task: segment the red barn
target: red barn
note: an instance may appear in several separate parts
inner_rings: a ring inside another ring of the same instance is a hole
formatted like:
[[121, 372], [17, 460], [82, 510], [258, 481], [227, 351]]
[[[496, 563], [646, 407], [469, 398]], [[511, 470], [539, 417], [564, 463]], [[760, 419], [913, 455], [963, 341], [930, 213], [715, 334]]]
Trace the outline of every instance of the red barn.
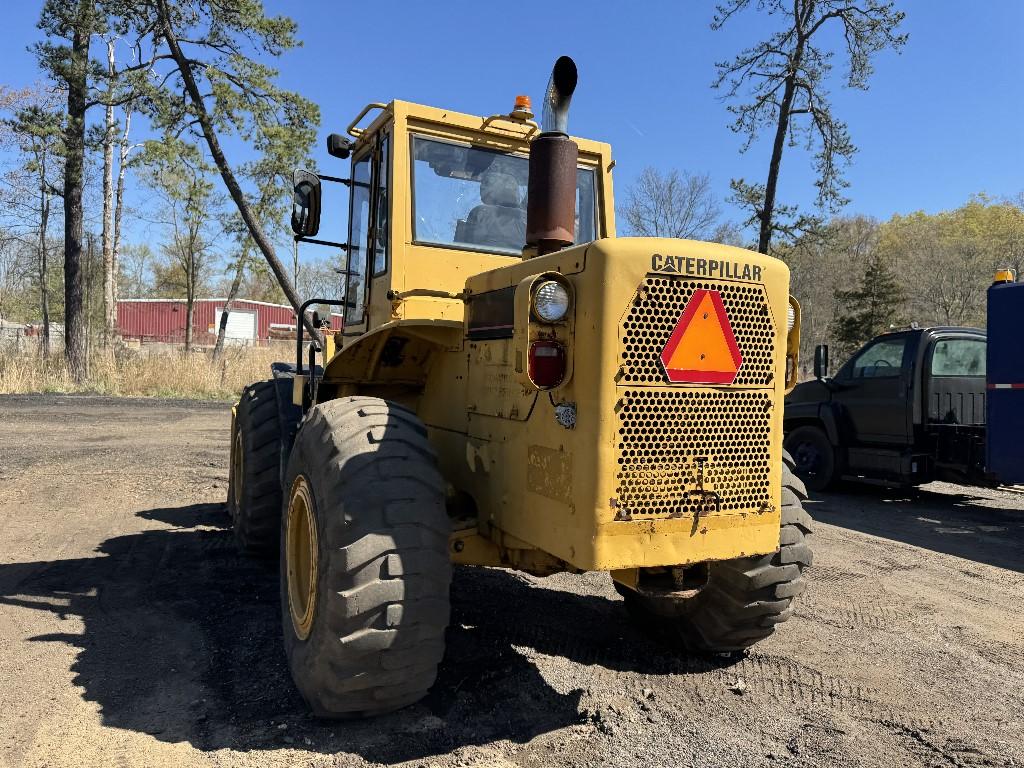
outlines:
[[[143, 342], [184, 343], [186, 323], [186, 302], [182, 299], [124, 299], [118, 301], [117, 324], [120, 335], [126, 339], [137, 339]], [[229, 313], [226, 341], [235, 344], [265, 344], [270, 338], [295, 338], [296, 316], [291, 306], [236, 298]], [[197, 345], [213, 345], [216, 341], [221, 315], [227, 300], [222, 298], [196, 299], [193, 305], [193, 343]], [[342, 320], [341, 314], [331, 313], [331, 328], [341, 330]]]

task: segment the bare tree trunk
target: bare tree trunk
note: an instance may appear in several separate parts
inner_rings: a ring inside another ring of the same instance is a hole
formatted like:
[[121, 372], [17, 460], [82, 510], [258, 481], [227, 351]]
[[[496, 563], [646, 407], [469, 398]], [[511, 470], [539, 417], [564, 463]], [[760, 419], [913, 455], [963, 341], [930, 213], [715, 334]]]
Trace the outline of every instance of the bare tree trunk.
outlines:
[[46, 239], [47, 235], [50, 206], [50, 198], [46, 178], [46, 155], [44, 151], [40, 159], [40, 224], [38, 250], [38, 275], [40, 283], [40, 307], [43, 326], [42, 342], [40, 350], [43, 357], [48, 358], [50, 354], [50, 328], [48, 298], [48, 287]]
[[130, 151], [129, 139], [132, 113], [130, 105], [125, 107], [125, 127], [120, 141], [118, 173], [116, 185], [113, 227], [112, 262], [112, 273], [114, 313], [114, 327], [116, 333], [117, 325], [117, 302], [119, 295], [119, 279], [121, 236], [121, 227], [123, 212], [123, 202], [126, 168]]
[[113, 239], [113, 167], [114, 133], [115, 121], [112, 100], [115, 71], [115, 51], [114, 42], [111, 38], [107, 43], [108, 103], [105, 108], [105, 129], [103, 137], [103, 190], [102, 234], [104, 319], [103, 336], [104, 347], [108, 345], [114, 336], [116, 325], [116, 308], [114, 274]]
[[776, 193], [782, 158], [795, 89], [794, 74], [787, 78], [779, 111], [779, 118], [769, 166], [769, 171], [765, 188], [765, 197], [763, 207], [759, 215], [760, 223], [759, 232], [758, 251], [763, 254], [768, 254], [771, 238], [774, 229], [773, 221]]
[[87, 69], [95, 0], [79, 0], [76, 23], [72, 39], [70, 68], [68, 74], [67, 118], [65, 133], [65, 149], [66, 153], [64, 183], [65, 255], [64, 263], [65, 281], [65, 354], [70, 374], [75, 382], [82, 382], [87, 374], [87, 330], [83, 313], [82, 237], [83, 233], [83, 176], [85, 141], [85, 121], [88, 93]]
[[193, 338], [193, 316], [194, 294], [194, 290], [190, 288], [187, 290], [186, 303], [186, 308], [187, 312], [186, 317], [185, 342], [185, 351], [190, 352], [192, 348]]
[[235, 272], [220, 319], [217, 338], [213, 354], [213, 360], [215, 361], [222, 355], [229, 316], [232, 305], [240, 289], [248, 256], [248, 249], [245, 249], [239, 257]]
[[185, 351], [190, 352], [193, 345], [193, 308], [195, 299], [197, 271], [196, 269], [195, 240], [190, 234], [188, 245], [190, 251], [186, 257], [185, 269], [186, 285], [186, 305], [187, 313], [186, 318]]
[[95, 270], [95, 236], [91, 232], [86, 235], [85, 283], [84, 314], [86, 330], [85, 336], [86, 342], [86, 376], [88, 376], [88, 369], [93, 339], [93, 314], [92, 309], [94, 276]]
[[[273, 247], [256, 218], [227, 160], [192, 70], [192, 64], [179, 45], [172, 23], [167, 0], [157, 0], [158, 15], [162, 32], [170, 53], [179, 69], [189, 99], [194, 109], [211, 155], [231, 196], [255, 243], [265, 258], [287, 298], [298, 316], [301, 302], [293, 285]], [[303, 316], [303, 321], [314, 340], [322, 341], [321, 335], [308, 316]]]

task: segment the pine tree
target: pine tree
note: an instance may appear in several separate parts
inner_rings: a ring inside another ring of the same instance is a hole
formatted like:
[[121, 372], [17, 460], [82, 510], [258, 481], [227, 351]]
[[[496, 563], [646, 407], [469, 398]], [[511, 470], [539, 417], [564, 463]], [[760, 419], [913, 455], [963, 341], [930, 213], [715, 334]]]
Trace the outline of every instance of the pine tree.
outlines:
[[[319, 125], [319, 110], [313, 103], [276, 85], [277, 70], [258, 59], [275, 58], [300, 45], [294, 21], [284, 16], [268, 16], [260, 0], [124, 0], [133, 10], [126, 18], [141, 39], [150, 40], [157, 83], [146, 97], [151, 120], [164, 131], [202, 141], [248, 231], [248, 239], [262, 255], [296, 312], [301, 302], [259, 215], [259, 183], [253, 184], [228, 161], [221, 139], [233, 134], [247, 141], [265, 158], [280, 154], [284, 145], [294, 154], [304, 155]], [[313, 338], [319, 332], [304, 318]]]
[[873, 68], [872, 57], [885, 49], [901, 50], [908, 36], [897, 32], [906, 15], [887, 0], [763, 0], [723, 0], [717, 4], [712, 29], [721, 29], [732, 17], [752, 6], [762, 13], [782, 19], [782, 28], [763, 41], [745, 49], [732, 60], [717, 63], [718, 76], [712, 87], [724, 89], [726, 98], [735, 102], [728, 109], [735, 117], [731, 130], [747, 137], [742, 152], [752, 147], [764, 130], [774, 135], [766, 180], [763, 184], [734, 178], [731, 183], [735, 202], [752, 212], [748, 222], [758, 227], [758, 252], [768, 253], [775, 233], [791, 236], [820, 226], [820, 216], [799, 215], [795, 206], [779, 204], [776, 197], [784, 148], [803, 142], [814, 155], [818, 207], [835, 210], [845, 204], [843, 171], [856, 151], [846, 126], [833, 112], [827, 81], [836, 52], [831, 46], [844, 47], [848, 66], [845, 79], [847, 87], [865, 89]]
[[901, 321], [905, 292], [888, 260], [876, 253], [869, 257], [866, 270], [858, 287], [846, 291], [836, 290], [834, 295], [839, 310], [833, 323], [832, 334], [844, 352], [853, 351], [867, 341]]

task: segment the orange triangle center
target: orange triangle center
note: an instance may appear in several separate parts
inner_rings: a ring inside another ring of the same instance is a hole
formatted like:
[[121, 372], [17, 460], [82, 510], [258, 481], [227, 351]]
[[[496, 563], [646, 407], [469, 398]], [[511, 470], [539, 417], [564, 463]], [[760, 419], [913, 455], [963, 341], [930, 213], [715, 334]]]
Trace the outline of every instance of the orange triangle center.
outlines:
[[718, 290], [698, 289], [689, 300], [660, 357], [670, 382], [679, 383], [730, 383], [734, 380], [742, 361], [738, 347]]

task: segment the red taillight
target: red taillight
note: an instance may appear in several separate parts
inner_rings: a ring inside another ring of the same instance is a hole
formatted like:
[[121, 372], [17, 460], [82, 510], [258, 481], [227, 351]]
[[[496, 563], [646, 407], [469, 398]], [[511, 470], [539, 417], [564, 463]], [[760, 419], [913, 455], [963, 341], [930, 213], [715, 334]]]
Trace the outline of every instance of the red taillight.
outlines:
[[565, 348], [558, 341], [542, 340], [531, 342], [529, 350], [529, 376], [532, 382], [540, 388], [545, 389], [554, 387], [561, 383], [565, 375], [566, 363], [566, 357]]

